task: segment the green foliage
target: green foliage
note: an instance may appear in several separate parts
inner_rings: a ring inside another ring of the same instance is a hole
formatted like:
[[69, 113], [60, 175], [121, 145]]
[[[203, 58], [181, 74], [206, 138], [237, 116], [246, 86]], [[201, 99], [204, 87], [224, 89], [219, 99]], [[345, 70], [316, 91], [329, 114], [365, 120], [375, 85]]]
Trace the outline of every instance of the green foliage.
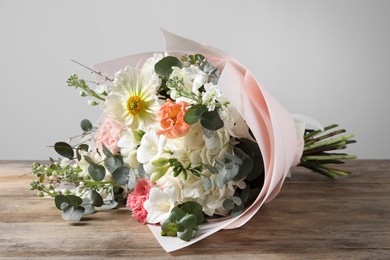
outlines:
[[57, 153], [66, 158], [71, 159], [74, 157], [74, 152], [72, 146], [65, 142], [57, 142], [54, 144], [54, 148]]
[[90, 200], [92, 205], [97, 207], [101, 207], [102, 206], [104, 202], [103, 203], [103, 198], [101, 196], [97, 191], [93, 190], [91, 190]]
[[55, 198], [55, 204], [57, 208], [63, 211], [62, 214], [62, 218], [65, 220], [70, 221], [74, 221], [79, 222], [82, 217], [84, 213], [85, 209], [85, 208], [81, 206], [83, 200], [79, 197], [74, 195], [57, 195]]
[[220, 74], [217, 68], [212, 65], [203, 55], [199, 54], [194, 54], [196, 55], [186, 55], [181, 58], [185, 66], [193, 65], [197, 65], [202, 71], [206, 73], [209, 77], [210, 82], [216, 85], [220, 76]]
[[167, 220], [163, 221], [161, 228], [161, 235], [166, 236], [177, 236], [181, 239], [185, 241], [189, 241], [196, 236], [198, 230], [198, 226], [204, 222], [204, 217], [201, 205], [196, 202], [187, 202], [183, 204], [175, 207], [171, 211], [169, 216]]
[[199, 104], [198, 104], [190, 107], [184, 116], [184, 121], [188, 124], [194, 124], [200, 120], [203, 114], [207, 112], [208, 110], [206, 106]]
[[97, 164], [89, 157], [88, 156], [84, 156], [84, 158], [89, 164], [88, 170], [89, 174], [93, 180], [97, 181], [101, 181], [104, 179], [105, 175], [105, 170], [104, 166]]
[[85, 151], [87, 152], [89, 148], [90, 147], [86, 144], [80, 144], [76, 149], [76, 156], [79, 161], [82, 159], [82, 155], [81, 157], [80, 151]]
[[91, 122], [87, 119], [83, 119], [80, 124], [82, 130], [85, 132], [91, 131], [93, 127]]
[[112, 173], [112, 175], [116, 182], [120, 185], [126, 185], [128, 184], [129, 178], [130, 168], [126, 166], [122, 166], [118, 168]]
[[224, 124], [218, 113], [218, 109], [216, 109], [212, 111], [208, 111], [207, 107], [206, 106], [201, 104], [197, 104], [190, 107], [186, 113], [184, 117], [184, 121], [188, 124], [194, 124], [198, 122], [200, 120], [202, 126], [207, 129], [210, 130], [217, 130], [223, 127], [225, 125]]
[[[104, 96], [103, 94], [101, 95], [98, 94], [87, 85], [85, 80], [79, 78], [76, 74], [72, 74], [68, 79], [67, 81], [67, 85], [70, 87], [74, 87], [75, 89], [79, 88], [83, 90], [82, 95], [83, 97], [88, 96], [90, 96], [97, 99], [101, 101], [105, 101], [105, 98], [102, 97]], [[108, 94], [106, 93], [104, 94], [106, 95]]]
[[172, 67], [174, 66], [177, 67], [182, 68], [182, 64], [178, 58], [172, 56], [168, 56], [166, 57], [165, 57], [155, 64], [155, 70], [156, 74], [160, 76], [163, 79], [167, 80], [172, 72], [173, 71]]

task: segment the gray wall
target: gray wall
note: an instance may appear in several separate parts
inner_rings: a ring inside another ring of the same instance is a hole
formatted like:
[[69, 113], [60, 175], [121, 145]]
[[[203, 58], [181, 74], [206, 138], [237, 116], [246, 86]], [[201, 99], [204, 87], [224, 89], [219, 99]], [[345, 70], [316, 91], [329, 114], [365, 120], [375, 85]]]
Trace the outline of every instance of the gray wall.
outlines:
[[84, 118], [88, 118], [93, 122], [100, 117], [100, 108], [88, 106], [85, 99], [78, 96], [78, 91], [68, 88], [65, 83], [68, 76], [75, 72], [86, 78], [93, 79], [93, 75], [70, 61], [71, 57], [87, 65], [132, 53], [164, 49], [160, 27], [189, 38], [218, 47], [234, 56], [249, 68], [260, 82], [291, 112], [304, 114], [317, 119], [325, 125], [336, 122], [355, 134], [358, 141], [349, 151], [363, 158], [390, 158], [390, 117], [390, 92], [389, 88], [390, 72], [390, 1], [327, 0], [323, 1], [248, 1], [206, 0], [186, 1], [182, 0], [130, 1], [64, 1], [42, 0], [28, 1], [0, 0], [0, 119], [0, 159], [45, 159], [56, 154], [47, 146], [79, 133], [79, 122]]

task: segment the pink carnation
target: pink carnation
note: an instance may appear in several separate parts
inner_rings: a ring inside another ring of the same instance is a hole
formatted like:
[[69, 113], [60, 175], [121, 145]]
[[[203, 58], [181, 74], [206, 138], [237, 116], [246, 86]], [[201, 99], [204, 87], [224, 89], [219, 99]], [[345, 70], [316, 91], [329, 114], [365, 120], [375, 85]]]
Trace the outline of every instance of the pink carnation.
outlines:
[[120, 138], [122, 128], [121, 124], [109, 118], [105, 118], [102, 123], [98, 130], [97, 134], [95, 138], [96, 146], [100, 153], [101, 154], [103, 154], [102, 149], [102, 144], [104, 144], [114, 155], [118, 154], [119, 150], [119, 148], [117, 144]]
[[127, 207], [130, 207], [132, 210], [132, 216], [142, 223], [146, 223], [146, 218], [148, 214], [144, 207], [144, 202], [149, 199], [149, 196], [150, 190], [153, 186], [153, 185], [149, 180], [145, 179], [139, 179], [136, 184], [133, 192], [132, 192], [128, 195], [127, 202]]

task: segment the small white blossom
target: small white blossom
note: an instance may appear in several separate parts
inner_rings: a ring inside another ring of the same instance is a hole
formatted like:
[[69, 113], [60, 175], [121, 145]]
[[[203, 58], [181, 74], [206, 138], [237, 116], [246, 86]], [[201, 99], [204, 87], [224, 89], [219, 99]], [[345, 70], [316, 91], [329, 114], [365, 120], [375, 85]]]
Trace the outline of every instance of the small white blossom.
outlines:
[[146, 220], [149, 223], [153, 224], [160, 223], [167, 219], [171, 210], [175, 205], [177, 194], [176, 188], [171, 187], [161, 190], [156, 187], [152, 187], [149, 194], [149, 199], [144, 202], [144, 207], [148, 214]]
[[215, 110], [215, 105], [217, 101], [217, 99], [221, 97], [222, 95], [221, 91], [214, 85], [211, 83], [206, 83], [205, 85], [204, 83], [205, 92], [202, 96], [202, 104], [206, 106], [207, 106], [208, 110], [211, 111]]

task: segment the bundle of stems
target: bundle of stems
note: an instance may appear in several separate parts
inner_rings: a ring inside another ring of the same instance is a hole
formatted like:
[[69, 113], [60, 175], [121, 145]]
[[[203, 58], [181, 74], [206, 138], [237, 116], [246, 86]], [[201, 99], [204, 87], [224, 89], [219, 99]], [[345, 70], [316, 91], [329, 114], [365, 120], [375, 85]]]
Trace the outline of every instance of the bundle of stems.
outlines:
[[333, 152], [339, 150], [346, 149], [348, 144], [355, 143], [355, 140], [350, 140], [355, 136], [351, 134], [340, 135], [347, 131], [344, 129], [334, 130], [339, 125], [335, 124], [326, 127], [322, 130], [306, 130], [304, 137], [305, 144], [303, 154], [299, 165], [331, 178], [335, 178], [338, 176], [346, 176], [352, 173], [345, 170], [329, 166], [329, 164], [344, 164], [344, 159], [355, 159], [356, 156], [343, 153], [339, 153]]

